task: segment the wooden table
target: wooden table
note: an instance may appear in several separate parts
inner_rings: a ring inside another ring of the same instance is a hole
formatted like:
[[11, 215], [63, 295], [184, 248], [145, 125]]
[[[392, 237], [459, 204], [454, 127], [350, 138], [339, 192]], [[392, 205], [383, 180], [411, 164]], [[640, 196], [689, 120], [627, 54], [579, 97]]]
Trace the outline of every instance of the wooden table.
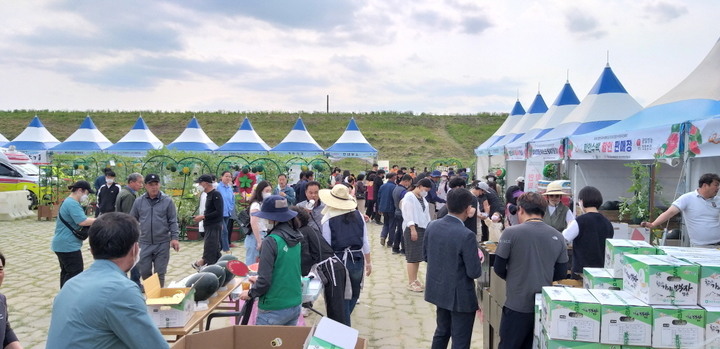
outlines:
[[[236, 278], [226, 285], [226, 290], [220, 291], [217, 292], [217, 296], [209, 298], [208, 309], [200, 311], [196, 311], [192, 317], [187, 322], [184, 327], [159, 328], [162, 335], [176, 336], [176, 340], [192, 332], [197, 326], [200, 332], [204, 330], [203, 323], [207, 316], [219, 307], [219, 306], [230, 294], [230, 293], [241, 285], [241, 278]], [[237, 302], [235, 307], [237, 309]]]

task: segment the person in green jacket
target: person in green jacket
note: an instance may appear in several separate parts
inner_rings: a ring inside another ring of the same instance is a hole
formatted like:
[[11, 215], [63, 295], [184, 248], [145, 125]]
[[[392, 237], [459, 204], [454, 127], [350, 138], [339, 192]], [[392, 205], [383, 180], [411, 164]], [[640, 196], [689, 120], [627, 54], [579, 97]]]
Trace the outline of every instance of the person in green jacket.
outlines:
[[298, 213], [289, 209], [287, 200], [280, 195], [273, 195], [264, 199], [261, 210], [251, 214], [267, 221], [268, 234], [261, 248], [258, 275], [250, 278], [253, 287], [239, 295], [244, 300], [259, 297], [258, 306], [259, 310], [256, 321], [256, 325], [270, 325], [295, 326], [301, 313], [302, 294], [301, 275], [301, 241], [303, 237], [294, 225], [294, 218]]
[[137, 196], [138, 191], [143, 188], [143, 176], [139, 173], [133, 173], [128, 176], [127, 181], [127, 185], [122, 188], [116, 199], [115, 207], [117, 212], [130, 213], [134, 202]]

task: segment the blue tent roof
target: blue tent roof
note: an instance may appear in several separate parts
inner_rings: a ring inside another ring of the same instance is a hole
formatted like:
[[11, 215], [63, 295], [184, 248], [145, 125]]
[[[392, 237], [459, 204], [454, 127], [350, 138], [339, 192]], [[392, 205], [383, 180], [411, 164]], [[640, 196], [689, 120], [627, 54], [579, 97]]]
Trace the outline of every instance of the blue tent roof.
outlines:
[[270, 150], [272, 152], [277, 152], [304, 155], [321, 155], [324, 151], [311, 136], [307, 130], [301, 118], [298, 119], [292, 129], [284, 139], [277, 145]]
[[337, 141], [330, 147], [326, 150], [330, 155], [332, 157], [372, 157], [377, 156], [377, 150], [370, 145], [360, 131], [353, 117], [351, 119], [345, 131]]
[[100, 151], [106, 149], [113, 144], [97, 129], [90, 116], [87, 116], [78, 129], [63, 142], [50, 150], [60, 153], [90, 153], [96, 151]]
[[623, 86], [612, 70], [609, 65], [606, 65], [600, 77], [589, 93], [590, 94], [617, 93], [627, 93], [626, 89]]
[[511, 130], [514, 124], [518, 122], [520, 118], [526, 114], [526, 112], [518, 98], [515, 103], [509, 115], [500, 127], [496, 130], [494, 134], [479, 146], [475, 150], [476, 155], [481, 155], [481, 153], [490, 149], [492, 145], [503, 139], [506, 134]]
[[237, 131], [234, 136], [229, 139], [226, 143], [217, 149], [218, 152], [237, 153], [266, 153], [270, 148], [258, 135], [253, 128], [248, 118], [246, 117]]
[[6, 144], [5, 147], [15, 146], [17, 150], [22, 151], [47, 150], [61, 143], [45, 128], [45, 127], [37, 116], [35, 116], [24, 131], [19, 134], [14, 140]]
[[193, 116], [186, 128], [174, 141], [167, 146], [168, 149], [173, 149], [187, 151], [215, 151], [218, 147], [204, 132], [200, 126], [195, 116]]
[[163, 144], [149, 129], [141, 115], [129, 132], [115, 144], [107, 148], [106, 150], [112, 152], [117, 152], [122, 153], [123, 151], [132, 152], [138, 152], [156, 149], [160, 149]]

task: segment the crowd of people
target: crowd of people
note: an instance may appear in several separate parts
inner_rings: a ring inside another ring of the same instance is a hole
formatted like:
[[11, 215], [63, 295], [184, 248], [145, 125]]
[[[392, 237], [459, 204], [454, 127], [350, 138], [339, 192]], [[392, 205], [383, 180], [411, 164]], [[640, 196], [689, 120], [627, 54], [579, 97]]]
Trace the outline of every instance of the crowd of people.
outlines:
[[[482, 273], [478, 242], [488, 240], [491, 225], [502, 225], [493, 270], [508, 283], [500, 328], [501, 348], [529, 348], [532, 342], [534, 294], [557, 279], [580, 278], [584, 267], [603, 267], [605, 240], [614, 236], [610, 221], [597, 211], [604, 202], [600, 190], [589, 185], [581, 189], [575, 199], [579, 216], [569, 202], [570, 193], [558, 182], [551, 182], [543, 193], [524, 191], [524, 178], [520, 177], [503, 192], [493, 172], [480, 180], [469, 181], [466, 171], [416, 171], [394, 166], [387, 172], [374, 165], [372, 170], [358, 175], [336, 168], [327, 183], [316, 182], [313, 171], [303, 171], [295, 185], [289, 185], [287, 173], [278, 175], [274, 184], [261, 178], [246, 191], [249, 219], [245, 241], [245, 264], [258, 264], [258, 274], [250, 279], [253, 285], [239, 296], [243, 299], [259, 298], [257, 325], [295, 325], [302, 311], [301, 277], [311, 275], [323, 281], [326, 316], [349, 326], [365, 278], [373, 272], [367, 223], [380, 224], [379, 244], [405, 259], [407, 270], [406, 288], [410, 292], [423, 292], [426, 301], [436, 305], [436, 328], [431, 348], [446, 348], [451, 339], [455, 348], [469, 348], [478, 303], [473, 282]], [[157, 273], [162, 286], [172, 250], [179, 251], [177, 212], [171, 197], [162, 192], [158, 174], [129, 174], [123, 187], [115, 183], [115, 173], [108, 169], [92, 188], [87, 181], [78, 181], [69, 186], [70, 194], [60, 207], [51, 247], [57, 256], [60, 268], [60, 292], [55, 299], [47, 347], [145, 347], [149, 340], [157, 348], [168, 346], [146, 313], [140, 280]], [[195, 181], [201, 190], [199, 211], [194, 220], [199, 223], [204, 241], [203, 255], [191, 265], [198, 270], [215, 262], [233, 246], [228, 237], [237, 216], [235, 194], [242, 190], [238, 178], [251, 173], [224, 171], [219, 180], [212, 174], [202, 174]], [[685, 216], [692, 246], [717, 247], [720, 242], [720, 176], [707, 173], [700, 178], [697, 190], [683, 195], [654, 221], [641, 223], [653, 229], [680, 212]], [[0, 294], [0, 332], [4, 348], [22, 348], [8, 323], [6, 298]], [[92, 193], [98, 193], [97, 217], [88, 217], [83, 207]], [[85, 271], [81, 247], [88, 236], [94, 263]], [[420, 281], [418, 273], [421, 262], [427, 262], [426, 278]], [[568, 276], [568, 244], [572, 244], [572, 270]], [[0, 285], [4, 275], [5, 258], [0, 253]]]

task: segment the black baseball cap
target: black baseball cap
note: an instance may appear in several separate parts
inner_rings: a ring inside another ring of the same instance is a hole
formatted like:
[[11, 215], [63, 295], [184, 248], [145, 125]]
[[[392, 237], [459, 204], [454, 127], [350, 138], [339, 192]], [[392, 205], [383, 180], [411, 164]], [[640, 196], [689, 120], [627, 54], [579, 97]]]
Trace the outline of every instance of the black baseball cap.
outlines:
[[88, 190], [90, 194], [94, 194], [95, 192], [87, 181], [81, 180], [79, 180], [74, 183], [67, 188], [70, 190], [77, 188], [87, 190]]
[[213, 180], [211, 175], [209, 174], [204, 174], [194, 181], [196, 183], [205, 182], [209, 183], [213, 183]]
[[156, 174], [149, 174], [145, 176], [144, 182], [147, 183], [156, 182], [160, 182], [160, 179], [158, 175]]

